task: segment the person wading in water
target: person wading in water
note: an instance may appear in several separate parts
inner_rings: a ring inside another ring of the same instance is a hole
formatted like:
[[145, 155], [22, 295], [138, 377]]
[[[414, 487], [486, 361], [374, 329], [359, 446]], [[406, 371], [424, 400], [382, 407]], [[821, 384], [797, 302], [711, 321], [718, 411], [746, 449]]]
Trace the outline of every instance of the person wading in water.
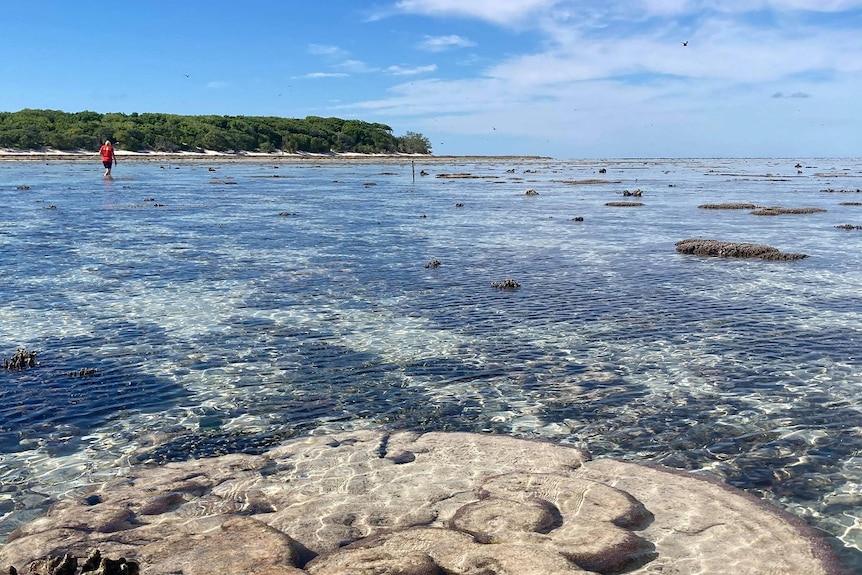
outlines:
[[106, 140], [105, 144], [101, 146], [100, 151], [102, 162], [106, 170], [104, 176], [107, 177], [111, 176], [111, 171], [112, 167], [116, 162], [114, 151], [110, 140]]

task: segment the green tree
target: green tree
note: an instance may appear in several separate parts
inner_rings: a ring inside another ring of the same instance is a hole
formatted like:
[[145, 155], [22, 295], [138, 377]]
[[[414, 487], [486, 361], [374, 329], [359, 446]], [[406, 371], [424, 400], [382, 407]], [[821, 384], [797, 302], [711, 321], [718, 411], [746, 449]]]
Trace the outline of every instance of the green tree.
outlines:
[[428, 138], [419, 133], [408, 131], [405, 135], [397, 138], [397, 148], [399, 152], [414, 154], [430, 154], [431, 150], [431, 144]]
[[410, 132], [399, 138], [393, 136], [391, 127], [384, 124], [328, 117], [309, 116], [304, 119], [254, 116], [185, 116], [159, 113], [105, 114], [89, 111], [70, 113], [54, 110], [23, 109], [17, 112], [0, 112], [0, 146], [33, 149], [49, 146], [58, 149], [95, 149], [106, 140], [116, 141], [120, 148], [128, 150], [151, 150], [172, 152], [205, 148], [220, 151], [269, 151], [279, 149], [290, 152], [299, 151], [324, 153], [330, 151], [375, 153], [401, 151], [416, 153], [430, 153], [430, 142], [420, 134]]

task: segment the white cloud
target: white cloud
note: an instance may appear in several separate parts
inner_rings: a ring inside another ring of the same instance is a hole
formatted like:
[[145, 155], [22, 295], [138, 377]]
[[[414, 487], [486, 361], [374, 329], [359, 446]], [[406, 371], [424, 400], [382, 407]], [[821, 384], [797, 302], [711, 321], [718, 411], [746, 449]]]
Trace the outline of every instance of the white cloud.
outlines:
[[347, 56], [347, 52], [337, 46], [331, 45], [313, 44], [309, 44], [308, 49], [309, 53], [314, 55], [321, 56], [343, 57]]
[[396, 3], [396, 9], [400, 12], [438, 16], [445, 15], [454, 15], [475, 18], [505, 25], [520, 25], [525, 17], [538, 11], [547, 10], [560, 2], [560, 0], [496, 0], [492, 2], [485, 0], [401, 0]]
[[446, 36], [427, 36], [416, 46], [420, 49], [432, 52], [439, 52], [454, 48], [459, 48], [475, 46], [475, 42], [458, 35], [448, 35]]
[[363, 61], [352, 59], [348, 59], [336, 65], [337, 68], [344, 69], [353, 73], [367, 73], [376, 71], [379, 69], [368, 65]]
[[835, 12], [862, 7], [862, 1], [858, 0], [639, 0], [635, 2], [628, 0], [612, 0], [604, 4], [604, 11], [616, 13], [630, 18], [640, 16], [668, 16], [699, 13], [706, 11], [731, 14], [738, 14], [769, 10], [784, 12], [791, 11]]
[[346, 73], [339, 73], [317, 72], [313, 72], [300, 76], [294, 76], [294, 78], [307, 79], [333, 78], [347, 77], [350, 75]]
[[430, 65], [406, 68], [401, 66], [394, 65], [387, 68], [386, 71], [393, 75], [400, 76], [415, 75], [437, 71], [437, 67], [434, 63]]
[[[469, 0], [402, 0], [396, 5], [400, 11], [442, 17], [471, 17], [511, 26], [516, 13], [541, 42], [519, 44], [539, 47], [526, 52], [513, 43], [474, 77], [448, 81], [445, 67], [437, 71], [437, 78], [398, 84], [382, 97], [341, 104], [338, 108], [385, 119], [403, 118], [421, 131], [484, 136], [493, 124], [495, 134], [518, 134], [539, 140], [550, 138], [582, 143], [582, 149], [620, 150], [621, 143], [638, 147], [647, 155], [659, 152], [650, 145], [661, 144], [667, 154], [701, 153], [715, 142], [712, 153], [751, 153], [770, 142], [776, 149], [760, 148], [761, 153], [776, 153], [792, 134], [785, 126], [859, 126], [862, 120], [845, 101], [862, 87], [862, 38], [836, 18], [812, 19], [799, 10], [831, 11], [862, 7], [862, 0], [679, 0], [535, 1], [494, 3]], [[742, 133], [759, 134], [744, 140], [751, 149], [737, 148]], [[756, 10], [775, 10], [769, 18]], [[400, 67], [386, 69], [394, 74]]]

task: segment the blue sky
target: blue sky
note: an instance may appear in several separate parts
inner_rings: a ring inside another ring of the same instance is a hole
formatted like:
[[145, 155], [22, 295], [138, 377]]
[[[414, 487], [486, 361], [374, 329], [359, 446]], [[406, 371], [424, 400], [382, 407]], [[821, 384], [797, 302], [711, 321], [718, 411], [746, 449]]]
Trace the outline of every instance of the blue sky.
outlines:
[[862, 0], [336, 0], [178, 1], [3, 0], [4, 53], [0, 65], [0, 111], [40, 108], [74, 111], [341, 117], [386, 123], [399, 135], [414, 130], [429, 137], [435, 154], [544, 155], [562, 158], [659, 157], [793, 157], [862, 156]]

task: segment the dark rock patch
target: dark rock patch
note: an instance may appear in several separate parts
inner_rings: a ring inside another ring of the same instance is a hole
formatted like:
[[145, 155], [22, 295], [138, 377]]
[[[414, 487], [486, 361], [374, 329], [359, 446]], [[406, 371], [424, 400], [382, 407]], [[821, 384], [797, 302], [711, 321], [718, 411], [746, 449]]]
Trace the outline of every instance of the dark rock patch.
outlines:
[[16, 371], [36, 367], [37, 364], [36, 359], [37, 352], [33, 351], [28, 351], [23, 348], [19, 348], [16, 353], [12, 358], [4, 359], [4, 369], [9, 370], [14, 370]]
[[763, 216], [773, 216], [785, 214], [805, 214], [826, 212], [828, 210], [821, 208], [810, 207], [804, 208], [785, 208], [778, 206], [773, 206], [771, 207], [759, 208], [751, 212], [752, 215]]
[[836, 226], [835, 227], [839, 229], [850, 230], [862, 230], [862, 226], [858, 226], [849, 224], [845, 224]]
[[77, 371], [70, 371], [65, 374], [70, 377], [77, 377], [82, 378], [94, 375], [98, 372], [96, 368], [82, 368]]
[[789, 261], [807, 258], [806, 254], [790, 253], [782, 253], [776, 248], [761, 244], [747, 243], [725, 242], [708, 239], [686, 239], [676, 243], [676, 249], [678, 253], [697, 255], [732, 258], [757, 258], [766, 260]]
[[698, 208], [703, 209], [726, 210], [733, 210], [744, 209], [753, 210], [758, 207], [754, 204], [746, 203], [723, 203], [719, 204], [703, 204], [698, 206]]
[[469, 173], [442, 173], [436, 175], [437, 178], [446, 179], [491, 179], [499, 177], [494, 175], [476, 175]]
[[434, 259], [427, 263], [426, 263], [424, 267], [428, 269], [434, 269], [438, 268], [441, 264], [440, 260], [439, 260], [435, 258]]
[[604, 206], [615, 207], [639, 207], [645, 205], [641, 202], [607, 202]]
[[[116, 560], [101, 556], [100, 550], [94, 550], [88, 557], [84, 558], [79, 571], [78, 557], [67, 554], [61, 557], [51, 556], [31, 562], [26, 571], [31, 575], [82, 575], [86, 574], [95, 575], [137, 575], [141, 572], [138, 563], [126, 561], [123, 557]], [[18, 575], [18, 571], [13, 566], [9, 566], [9, 575]]]
[[492, 282], [490, 286], [497, 289], [506, 290], [512, 290], [520, 288], [522, 286], [518, 282], [512, 279], [507, 278], [502, 281], [498, 282]]
[[838, 205], [847, 206], [862, 206], [862, 202], [842, 202]]
[[553, 183], [557, 183], [569, 185], [582, 185], [605, 184], [618, 184], [623, 182], [621, 180], [613, 181], [601, 179], [586, 179], [582, 180], [558, 180]]

